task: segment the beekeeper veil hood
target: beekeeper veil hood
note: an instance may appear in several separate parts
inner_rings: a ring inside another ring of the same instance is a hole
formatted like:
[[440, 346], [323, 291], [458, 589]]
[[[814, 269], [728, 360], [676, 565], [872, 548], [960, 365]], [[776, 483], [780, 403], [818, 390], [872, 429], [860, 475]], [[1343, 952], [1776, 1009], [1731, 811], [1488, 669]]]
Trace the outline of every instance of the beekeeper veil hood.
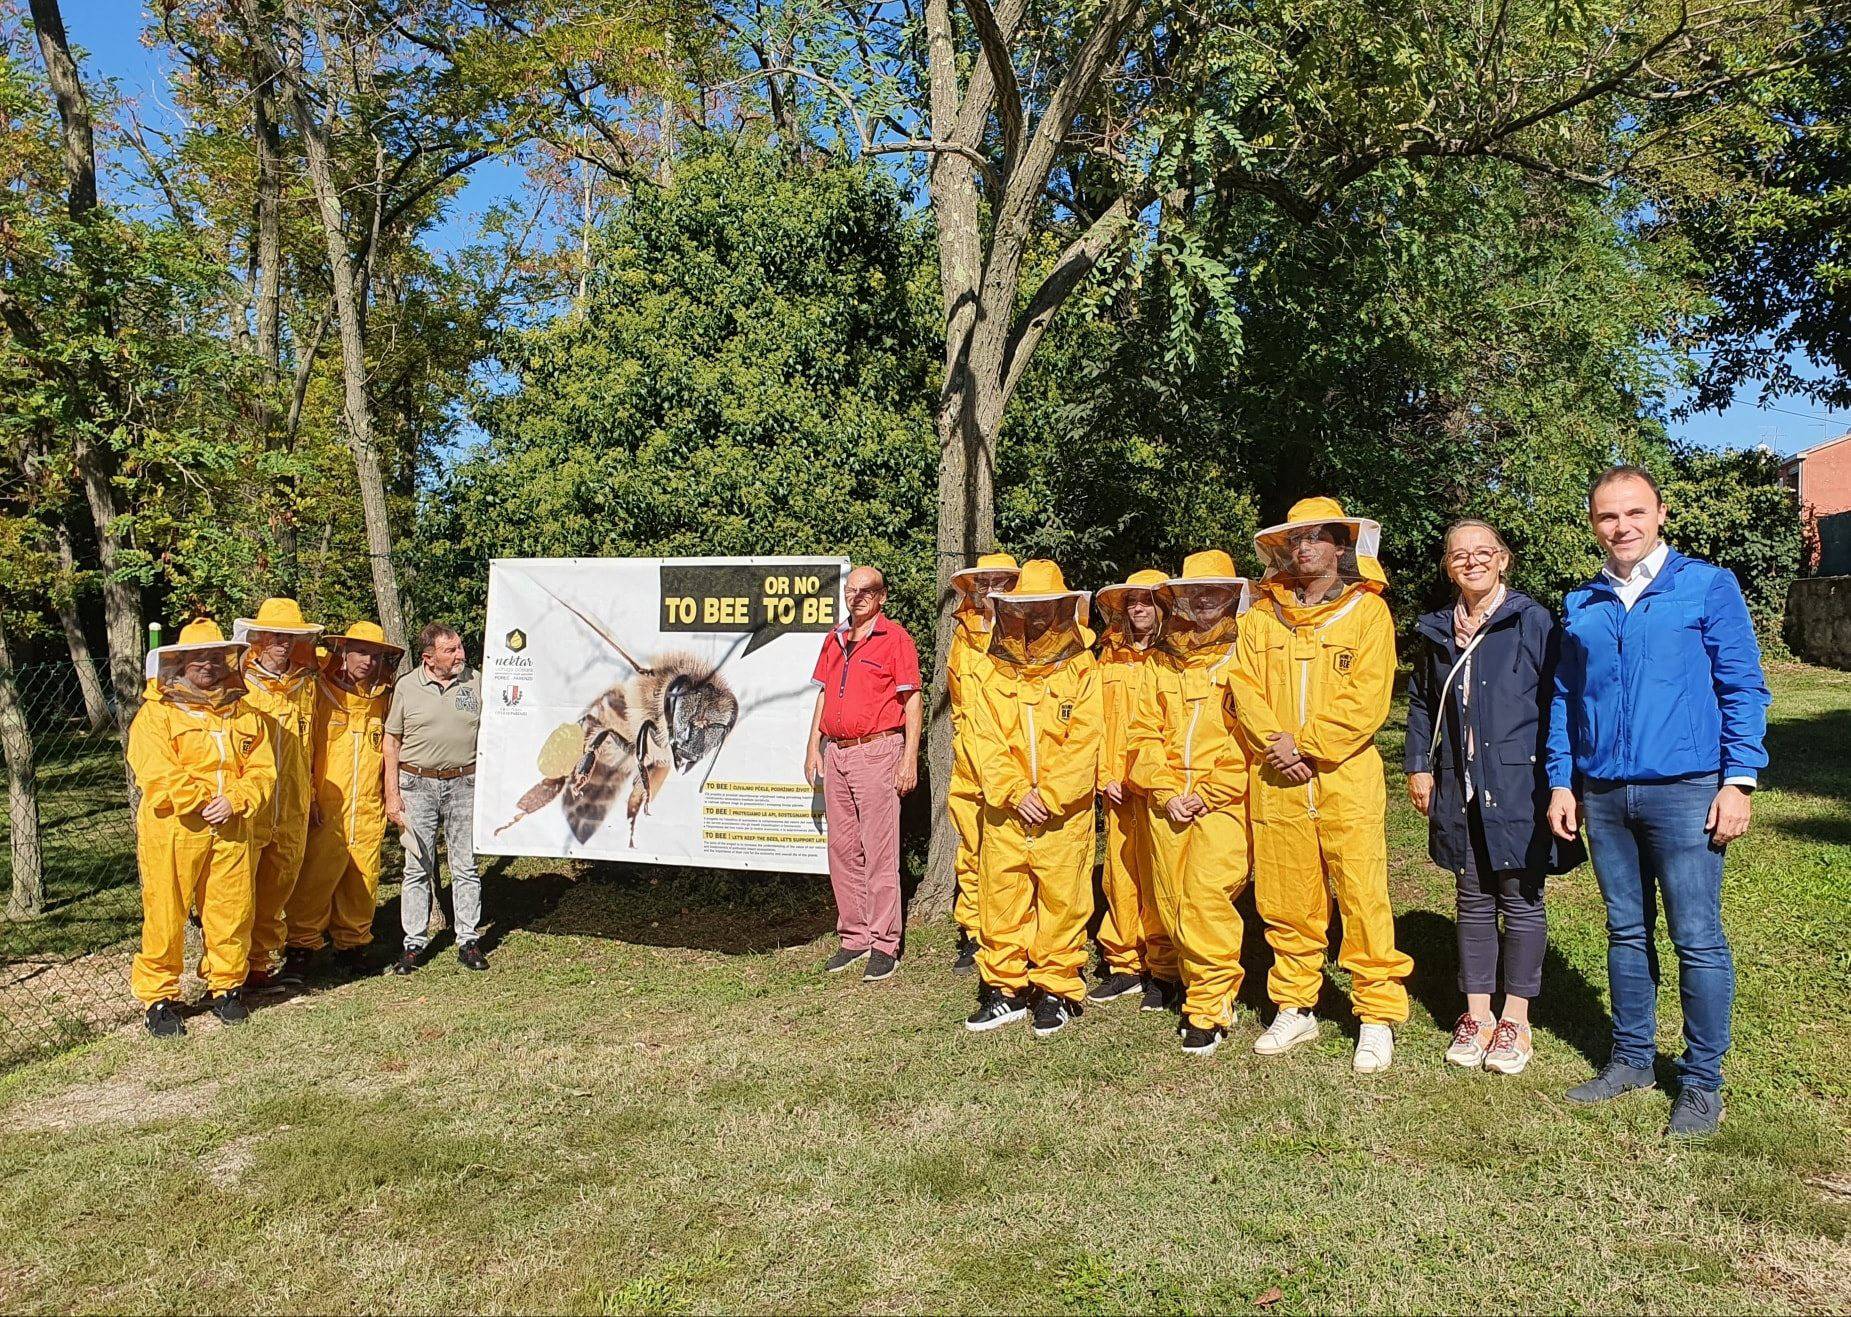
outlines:
[[1256, 549], [1264, 568], [1263, 583], [1295, 586], [1334, 575], [1342, 586], [1366, 583], [1379, 590], [1387, 582], [1378, 560], [1382, 527], [1376, 520], [1348, 516], [1336, 499], [1318, 497], [1301, 500], [1292, 506], [1285, 522], [1262, 530], [1255, 538]]
[[215, 621], [204, 617], [185, 624], [174, 644], [153, 649], [147, 656], [145, 674], [154, 684], [154, 694], [171, 702], [217, 709], [235, 703], [246, 691], [238, 663], [245, 647], [239, 642], [226, 640]]
[[[1102, 646], [1129, 649], [1144, 649], [1154, 645], [1162, 634], [1162, 614], [1156, 599], [1156, 591], [1167, 579], [1161, 571], [1146, 569], [1134, 573], [1124, 582], [1103, 587], [1094, 594], [1094, 605], [1099, 615]], [[1127, 612], [1138, 604], [1147, 604], [1156, 612], [1148, 629], [1140, 638]]]
[[313, 670], [316, 660], [317, 640], [324, 628], [306, 621], [297, 602], [290, 598], [274, 597], [263, 600], [254, 618], [239, 618], [234, 621], [233, 641], [250, 647], [250, 657], [268, 670], [269, 664], [263, 663], [259, 651], [268, 647], [271, 635], [286, 638], [289, 647], [288, 658], [282, 670], [274, 675], [283, 676]]
[[1181, 575], [1164, 581], [1156, 594], [1164, 616], [1162, 648], [1181, 657], [1206, 649], [1227, 647], [1235, 642], [1239, 616], [1251, 605], [1251, 581], [1239, 575], [1229, 554], [1221, 550], [1208, 550], [1191, 554], [1185, 561]]
[[952, 582], [958, 593], [956, 611], [961, 620], [977, 621], [987, 628], [991, 607], [989, 597], [992, 593], [1008, 591], [1014, 586], [1020, 574], [1020, 568], [1014, 556], [1006, 553], [993, 553], [980, 556], [976, 564], [953, 573]]
[[1011, 590], [990, 594], [994, 616], [988, 653], [998, 660], [1018, 667], [1045, 666], [1060, 663], [1091, 648], [1094, 637], [1086, 627], [1089, 611], [1086, 592], [1068, 590], [1059, 566], [1050, 560], [1029, 560]]

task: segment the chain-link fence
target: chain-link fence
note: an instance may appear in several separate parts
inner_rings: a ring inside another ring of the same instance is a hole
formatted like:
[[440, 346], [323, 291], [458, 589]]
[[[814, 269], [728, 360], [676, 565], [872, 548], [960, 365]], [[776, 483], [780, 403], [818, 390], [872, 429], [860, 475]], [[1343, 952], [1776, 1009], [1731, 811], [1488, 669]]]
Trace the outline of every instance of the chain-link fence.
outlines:
[[140, 910], [134, 827], [122, 745], [105, 696], [106, 674], [63, 662], [0, 669], [0, 744], [4, 745], [8, 807], [0, 823], [0, 887], [8, 898], [0, 931], [0, 1070], [134, 1018], [139, 1009], [129, 992], [128, 971], [139, 940]]

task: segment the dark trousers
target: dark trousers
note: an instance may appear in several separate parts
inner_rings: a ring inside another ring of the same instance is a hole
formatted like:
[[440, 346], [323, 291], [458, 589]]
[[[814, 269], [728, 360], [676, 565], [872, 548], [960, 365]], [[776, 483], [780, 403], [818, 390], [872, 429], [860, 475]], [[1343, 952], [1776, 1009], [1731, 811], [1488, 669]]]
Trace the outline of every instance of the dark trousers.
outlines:
[[[1459, 989], [1466, 994], [1497, 992], [1501, 958], [1504, 992], [1531, 1000], [1539, 995], [1548, 938], [1544, 898], [1545, 875], [1542, 871], [1495, 870], [1490, 860], [1480, 811], [1475, 801], [1468, 806], [1469, 843], [1466, 866], [1457, 881], [1457, 932], [1460, 966]], [[1503, 916], [1503, 932], [1499, 932], [1499, 914]]]

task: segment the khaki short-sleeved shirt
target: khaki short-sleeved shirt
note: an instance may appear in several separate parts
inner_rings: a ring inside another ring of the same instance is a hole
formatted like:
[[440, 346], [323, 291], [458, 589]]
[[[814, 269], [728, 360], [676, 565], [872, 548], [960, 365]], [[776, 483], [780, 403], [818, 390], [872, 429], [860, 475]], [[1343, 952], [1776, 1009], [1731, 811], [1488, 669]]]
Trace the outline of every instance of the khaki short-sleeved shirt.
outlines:
[[468, 669], [446, 685], [435, 681], [421, 663], [397, 682], [384, 731], [401, 740], [400, 762], [421, 769], [439, 771], [463, 767], [474, 763], [481, 710], [479, 672]]

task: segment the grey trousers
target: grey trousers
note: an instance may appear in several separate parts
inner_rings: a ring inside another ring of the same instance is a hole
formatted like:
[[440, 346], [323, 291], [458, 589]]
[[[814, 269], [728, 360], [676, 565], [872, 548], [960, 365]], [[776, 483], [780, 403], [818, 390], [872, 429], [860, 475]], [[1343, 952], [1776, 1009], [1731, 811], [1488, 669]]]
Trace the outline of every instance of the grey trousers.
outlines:
[[473, 799], [475, 780], [473, 773], [450, 779], [431, 779], [400, 771], [398, 785], [409, 827], [400, 832], [406, 858], [401, 899], [401, 919], [406, 950], [421, 951], [428, 943], [428, 926], [439, 877], [435, 871], [438, 834], [442, 831], [451, 878], [454, 928], [458, 946], [477, 940], [481, 918], [481, 890], [473, 846]]

